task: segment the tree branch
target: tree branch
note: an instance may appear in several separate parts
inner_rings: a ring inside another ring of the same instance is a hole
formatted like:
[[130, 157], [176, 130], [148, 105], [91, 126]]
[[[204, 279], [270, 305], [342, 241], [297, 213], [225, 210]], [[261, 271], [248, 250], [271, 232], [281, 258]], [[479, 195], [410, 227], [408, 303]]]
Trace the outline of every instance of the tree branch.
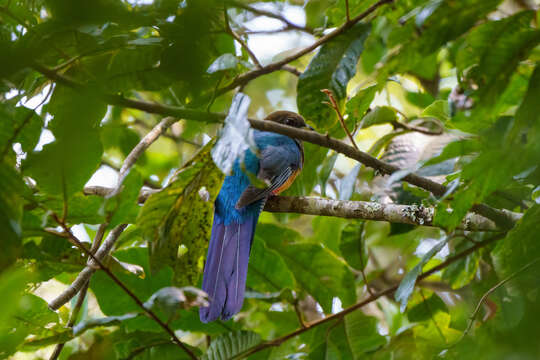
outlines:
[[[334, 150], [367, 166], [377, 170], [383, 174], [391, 174], [403, 170], [397, 167], [379, 160], [340, 141], [313, 131], [309, 131], [263, 120], [249, 119], [252, 127], [259, 130], [274, 132], [321, 146]], [[166, 115], [173, 115], [178, 117], [208, 122], [222, 122], [226, 115], [222, 114], [212, 113], [161, 104], [128, 99], [118, 95], [102, 95], [103, 99], [111, 104], [138, 109], [151, 113]], [[516, 220], [509, 217], [507, 213], [484, 204], [476, 204], [472, 206], [473, 211], [493, 221], [501, 228], [511, 228]], [[402, 180], [429, 191], [435, 195], [441, 197], [446, 193], [447, 188], [443, 185], [426, 178], [410, 173], [403, 177]], [[54, 80], [84, 91], [84, 86], [39, 64], [34, 64], [34, 68]], [[363, 14], [373, 11], [378, 6], [391, 2], [393, 0], [380, 0]]]
[[[301, 197], [273, 196], [265, 203], [264, 211], [278, 213], [296, 213], [300, 214], [380, 221], [386, 221], [392, 223], [400, 223], [421, 226], [435, 226], [433, 222], [434, 208], [418, 205], [382, 204], [375, 202], [337, 200], [314, 197]], [[458, 229], [470, 231], [496, 231], [501, 230], [490, 220], [475, 214], [467, 214]], [[113, 189], [100, 186], [89, 186], [84, 188], [84, 194], [106, 197]], [[142, 189], [138, 198], [139, 203], [144, 203], [150, 195], [160, 191], [159, 189]], [[507, 214], [516, 220], [521, 219], [521, 214], [517, 213], [507, 212]]]
[[224, 18], [226, 30], [227, 34], [228, 33], [239, 43], [241, 47], [245, 49], [249, 57], [250, 57], [254, 64], [256, 68], [261, 68], [262, 66], [257, 58], [250, 48], [249, 48], [247, 44], [239, 35], [234, 32], [230, 25], [228, 17], [226, 5], [224, 8]]
[[[75, 296], [89, 281], [91, 277], [96, 270], [95, 262], [90, 263], [80, 272], [72, 283], [67, 289], [54, 299], [50, 301], [48, 305], [51, 310], [57, 310]], [[127, 226], [126, 224], [122, 224], [110, 231], [106, 239], [92, 258], [97, 258], [100, 262], [104, 261], [120, 235]]]
[[[307, 327], [300, 328], [288, 334], [270, 341], [264, 342], [251, 348], [232, 358], [233, 359], [237, 359], [244, 358], [267, 348], [280, 345], [284, 342], [318, 326], [333, 320], [342, 318], [346, 315], [380, 298], [380, 297], [389, 295], [396, 291], [399, 285], [397, 284], [368, 297], [364, 300], [337, 313], [325, 317], [324, 318], [305, 325]], [[503, 238], [506, 234], [500, 234], [477, 244], [468, 249], [449, 258], [440, 264], [423, 273], [417, 278], [417, 282], [424, 279], [445, 268], [449, 265], [460, 259], [467, 256], [473, 252], [488, 245], [497, 240]]]
[[246, 10], [254, 14], [271, 18], [276, 19], [284, 23], [288, 29], [292, 29], [305, 32], [309, 34], [313, 34], [313, 30], [307, 27], [303, 27], [295, 24], [291, 22], [280, 14], [276, 14], [272, 12], [261, 9], [258, 9], [251, 6], [243, 3], [239, 1], [228, 1], [232, 6]]

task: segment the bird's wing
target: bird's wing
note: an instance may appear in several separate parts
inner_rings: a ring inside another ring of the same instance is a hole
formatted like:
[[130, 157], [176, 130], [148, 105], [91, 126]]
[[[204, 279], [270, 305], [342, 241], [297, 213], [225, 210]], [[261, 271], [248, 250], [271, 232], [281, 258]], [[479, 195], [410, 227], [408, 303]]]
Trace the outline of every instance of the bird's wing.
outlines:
[[258, 177], [265, 181], [269, 182], [269, 186], [265, 188], [260, 188], [250, 185], [244, 190], [235, 206], [238, 210], [252, 203], [265, 198], [277, 191], [284, 186], [299, 169], [300, 165], [300, 152], [293, 148], [287, 147], [268, 146], [262, 151], [260, 161], [260, 169]]

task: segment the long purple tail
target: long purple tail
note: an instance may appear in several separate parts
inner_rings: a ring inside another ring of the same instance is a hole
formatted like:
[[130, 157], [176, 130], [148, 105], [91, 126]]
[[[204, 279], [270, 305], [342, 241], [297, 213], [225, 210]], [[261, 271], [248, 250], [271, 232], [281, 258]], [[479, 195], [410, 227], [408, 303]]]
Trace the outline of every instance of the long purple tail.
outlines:
[[209, 307], [200, 307], [200, 320], [206, 323], [220, 318], [225, 321], [241, 310], [243, 304], [249, 257], [251, 245], [258, 216], [254, 215], [246, 218], [244, 223], [240, 224], [232, 222], [226, 226], [214, 220], [207, 257], [204, 270], [202, 289], [209, 295]]

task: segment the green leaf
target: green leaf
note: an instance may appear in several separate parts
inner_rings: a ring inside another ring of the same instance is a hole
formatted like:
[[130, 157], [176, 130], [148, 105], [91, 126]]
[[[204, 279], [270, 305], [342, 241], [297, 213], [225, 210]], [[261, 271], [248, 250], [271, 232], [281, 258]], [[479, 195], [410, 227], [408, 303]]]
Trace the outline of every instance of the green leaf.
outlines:
[[151, 195], [144, 205], [137, 220], [137, 224], [140, 228], [144, 237], [150, 244], [150, 259], [151, 267], [154, 272], [165, 266], [170, 266], [174, 271], [176, 285], [184, 285], [195, 284], [202, 269], [202, 259], [205, 254], [211, 231], [213, 204], [222, 182], [223, 174], [214, 164], [209, 154], [214, 142], [210, 142], [187, 164], [175, 175], [169, 185], [158, 193]]
[[207, 351], [202, 358], [204, 360], [224, 360], [229, 359], [256, 345], [260, 342], [260, 336], [254, 332], [244, 331], [236, 331], [238, 332], [224, 334], [213, 341]]
[[36, 180], [39, 189], [51, 195], [57, 195], [67, 201], [70, 196], [81, 190], [99, 165], [103, 151], [99, 134], [98, 125], [105, 113], [106, 105], [89, 94], [82, 94], [57, 85], [47, 109], [54, 117], [49, 126], [56, 138], [54, 142], [43, 147], [42, 151], [30, 153], [23, 164], [24, 172]]
[[[156, 333], [139, 331], [131, 332], [119, 330], [107, 336], [113, 342], [116, 355], [118, 359], [127, 359], [131, 357], [136, 360], [150, 360], [154, 359], [167, 360], [188, 360], [192, 359], [188, 354], [171, 341], [169, 337], [162, 332]], [[200, 350], [185, 344], [189, 348], [197, 355], [200, 355]]]
[[343, 229], [348, 223], [346, 219], [331, 217], [316, 216], [312, 222], [312, 227], [314, 235], [309, 241], [315, 243], [320, 243], [336, 254], [340, 254], [340, 235]]
[[540, 31], [529, 26], [534, 15], [533, 11], [525, 11], [498, 21], [488, 22], [476, 28], [466, 37], [465, 42], [457, 56], [457, 65], [460, 75], [464, 76], [466, 80], [475, 85], [477, 89], [471, 96], [479, 100], [471, 116], [475, 118], [475, 122], [470, 122], [467, 117], [460, 118], [454, 125], [461, 129], [468, 131], [474, 131], [493, 122], [497, 114], [489, 114], [492, 108], [508, 84], [511, 77], [520, 61], [527, 56], [530, 50], [540, 42]]
[[533, 73], [530, 78], [527, 92], [520, 105], [516, 113], [515, 118], [516, 123], [514, 126], [513, 136], [516, 136], [518, 131], [522, 131], [529, 126], [533, 126], [539, 122], [540, 118], [540, 113], [538, 103], [538, 99], [540, 96], [540, 63], [537, 63]]
[[135, 223], [140, 209], [138, 202], [138, 198], [143, 182], [141, 175], [136, 169], [132, 169], [122, 184], [122, 190], [114, 197], [107, 200], [105, 204], [107, 211], [113, 215], [110, 219], [109, 227], [113, 227], [122, 223]]
[[417, 265], [410, 271], [405, 275], [398, 288], [394, 296], [395, 300], [401, 304], [400, 307], [401, 312], [405, 311], [408, 301], [414, 289], [415, 284], [418, 277], [421, 274], [423, 266], [435, 255], [443, 248], [446, 243], [446, 240], [442, 240], [435, 245], [425, 254]]
[[330, 332], [326, 334], [326, 342], [316, 347], [309, 357], [311, 359], [364, 359], [368, 353], [376, 350], [386, 344], [386, 338], [380, 335], [377, 328], [377, 319], [373, 317], [369, 317], [365, 315], [359, 310], [347, 315], [336, 325], [329, 328]]
[[0, 230], [2, 234], [2, 250], [0, 254], [0, 271], [6, 268], [13, 263], [20, 254], [21, 250], [20, 238], [22, 234], [21, 227], [21, 223], [23, 212], [22, 196], [26, 191], [26, 187], [20, 175], [10, 166], [4, 163], [0, 163], [0, 185], [1, 189], [0, 196]]
[[[139, 247], [117, 251], [113, 254], [121, 261], [142, 266], [146, 275], [144, 279], [133, 275], [120, 272], [114, 274], [140, 299], [147, 299], [160, 289], [170, 286], [173, 274], [170, 268], [165, 268], [155, 274], [151, 274], [149, 270], [148, 250], [144, 248]], [[140, 312], [142, 309], [115, 283], [103, 272], [99, 271], [91, 278], [90, 287], [96, 296], [100, 308], [103, 313], [108, 316], [117, 315], [123, 315], [130, 312]]]
[[[0, 333], [4, 334], [0, 339], [0, 356], [6, 357], [15, 351], [17, 345], [25, 339], [26, 333], [10, 333], [14, 327], [14, 323], [12, 316], [16, 314], [19, 308], [22, 293], [27, 283], [30, 279], [29, 273], [20, 268], [12, 268], [1, 273], [0, 274], [0, 292], [10, 301], [6, 301], [0, 314]], [[4, 336], [8, 334], [10, 336]]]
[[378, 90], [378, 85], [373, 85], [361, 90], [352, 98], [347, 102], [346, 107], [346, 113], [349, 117], [347, 120], [348, 123], [357, 124], [364, 116], [366, 112], [369, 108]]
[[377, 106], [376, 108], [366, 114], [363, 118], [361, 124], [361, 128], [367, 128], [374, 125], [378, 125], [386, 123], [390, 123], [396, 120], [396, 111], [392, 107], [386, 106]]
[[379, 334], [377, 326], [378, 322], [376, 318], [364, 315], [361, 311], [355, 311], [345, 316], [345, 329], [351, 351], [355, 359], [361, 359], [365, 357], [366, 353], [376, 350], [387, 343], [385, 337]]
[[65, 137], [45, 146], [42, 151], [38, 152], [30, 153], [24, 163], [24, 173], [36, 180], [39, 189], [51, 195], [63, 196], [66, 200], [72, 195], [81, 190], [94, 172], [98, 168], [103, 150], [101, 145], [98, 131], [95, 129], [87, 129], [87, 131], [74, 133], [69, 137]]
[[299, 78], [297, 89], [297, 103], [299, 111], [307, 120], [312, 121], [319, 130], [328, 129], [335, 125], [336, 115], [333, 109], [321, 102], [328, 101], [327, 96], [320, 90], [325, 89], [331, 90], [337, 102], [341, 107], [346, 98], [346, 88], [349, 81], [356, 73], [356, 66], [363, 49], [363, 44], [371, 28], [370, 24], [359, 23], [345, 33], [325, 43], [311, 61], [307, 68]]
[[[454, 262], [447, 267], [445, 269], [442, 275], [442, 279], [450, 285], [454, 289], [462, 288], [472, 282], [477, 274], [480, 263], [481, 256], [478, 251], [471, 254]], [[460, 252], [464, 251], [473, 246], [470, 241], [463, 239], [459, 244], [455, 246], [455, 251]]]
[[364, 224], [361, 222], [355, 222], [347, 225], [343, 230], [341, 234], [341, 241], [339, 245], [340, 251], [343, 257], [349, 265], [358, 270], [363, 270], [367, 264], [368, 260], [368, 254], [363, 235]]
[[267, 224], [259, 224], [257, 228], [257, 234], [263, 238], [267, 246], [280, 254], [295, 277], [297, 284], [311, 294], [321, 305], [325, 312], [331, 312], [333, 298], [337, 296], [342, 300], [344, 306], [354, 303], [356, 297], [354, 288], [350, 285], [354, 283], [354, 279], [348, 267], [327, 249], [318, 244], [298, 243], [299, 235], [291, 230]]
[[450, 113], [449, 106], [447, 101], [440, 100], [436, 100], [431, 104], [427, 107], [426, 107], [422, 113], [422, 117], [432, 117], [438, 119], [444, 123], [450, 120]]
[[421, 322], [429, 320], [438, 312], [440, 311], [448, 313], [448, 309], [445, 303], [441, 299], [438, 295], [434, 294], [428, 298], [416, 305], [410, 308], [407, 312], [407, 316], [410, 322]]
[[263, 238], [255, 234], [251, 249], [248, 273], [247, 276], [247, 287], [260, 292], [279, 292], [287, 288], [291, 290], [295, 288], [295, 280], [293, 275], [287, 266], [283, 258], [275, 251], [267, 247]]
[[1, 155], [4, 157], [15, 143], [20, 143], [23, 151], [30, 152], [36, 146], [40, 136], [43, 123], [41, 117], [31, 110], [24, 107], [16, 107], [8, 102], [4, 103], [0, 103], [0, 147]]
[[[511, 275], [522, 268], [523, 266], [540, 258], [540, 244], [537, 240], [537, 237], [540, 232], [540, 223], [538, 220], [540, 217], [540, 205], [534, 204], [524, 215], [520, 221], [508, 234], [505, 239], [499, 241], [496, 247], [492, 252], [492, 256], [495, 268], [500, 277], [504, 278]], [[536, 262], [536, 264], [513, 280], [511, 284], [517, 284], [518, 287], [526, 291], [537, 289], [540, 284], [537, 274], [540, 269], [540, 262]]]

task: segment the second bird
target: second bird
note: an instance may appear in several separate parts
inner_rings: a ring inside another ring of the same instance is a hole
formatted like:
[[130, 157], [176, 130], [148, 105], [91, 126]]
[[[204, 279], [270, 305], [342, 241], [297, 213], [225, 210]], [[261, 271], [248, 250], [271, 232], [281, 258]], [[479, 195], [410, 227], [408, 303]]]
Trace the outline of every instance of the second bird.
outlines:
[[[304, 158], [302, 142], [276, 133], [254, 130], [254, 139], [259, 152], [258, 156], [249, 149], [245, 151], [243, 165], [238, 159], [234, 165], [232, 174], [226, 177], [215, 203], [213, 226], [204, 271], [202, 288], [209, 296], [209, 306], [200, 308], [200, 318], [204, 323], [219, 319], [226, 320], [241, 310], [243, 304], [249, 257], [257, 220], [268, 197], [278, 194], [288, 188], [302, 169]], [[300, 128], [309, 127], [301, 115], [288, 111], [276, 111], [267, 116], [265, 120]], [[252, 186], [248, 172], [252, 173], [268, 185], [263, 188]]]

